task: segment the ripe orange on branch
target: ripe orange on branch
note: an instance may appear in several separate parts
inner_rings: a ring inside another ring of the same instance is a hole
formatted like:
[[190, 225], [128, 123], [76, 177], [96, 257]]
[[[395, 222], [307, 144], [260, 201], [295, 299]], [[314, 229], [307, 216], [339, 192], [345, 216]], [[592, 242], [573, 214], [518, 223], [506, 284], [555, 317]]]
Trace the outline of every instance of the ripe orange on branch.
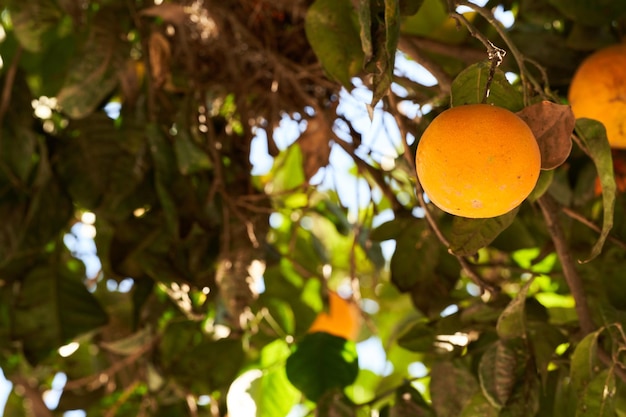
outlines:
[[608, 141], [613, 148], [626, 149], [626, 44], [617, 44], [599, 50], [587, 57], [578, 68], [571, 82], [568, 96], [574, 115], [578, 118], [588, 118], [600, 121], [606, 128]]
[[328, 291], [328, 311], [324, 311], [318, 314], [315, 320], [309, 329], [307, 333], [324, 332], [328, 333], [354, 341], [358, 336], [361, 323], [361, 312], [358, 306], [353, 302], [343, 298], [337, 293], [333, 291]]
[[528, 125], [510, 110], [486, 104], [471, 104], [451, 108], [438, 115], [424, 132], [417, 147], [416, 164], [418, 178], [427, 196], [439, 208], [453, 215], [471, 218], [486, 218], [499, 216], [517, 208], [533, 189], [540, 174], [541, 158], [537, 142]]

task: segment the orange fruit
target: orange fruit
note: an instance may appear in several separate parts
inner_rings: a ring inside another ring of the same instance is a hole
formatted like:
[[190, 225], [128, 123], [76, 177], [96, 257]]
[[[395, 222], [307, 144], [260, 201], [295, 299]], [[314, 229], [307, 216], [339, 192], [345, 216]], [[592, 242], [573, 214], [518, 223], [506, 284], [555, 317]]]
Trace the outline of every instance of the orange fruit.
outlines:
[[432, 121], [423, 134], [418, 144], [416, 156], [416, 169], [419, 180], [428, 198], [441, 209], [453, 215], [471, 218], [487, 218], [502, 215], [517, 207], [532, 191], [539, 177], [541, 157], [537, 142], [528, 125], [510, 110], [486, 104], [472, 104], [450, 108], [443, 112]]
[[594, 119], [603, 123], [606, 129], [609, 143], [614, 148], [626, 149], [626, 44], [617, 44], [599, 50], [589, 56], [584, 60], [576, 71], [570, 85], [568, 96], [572, 110], [576, 118], [587, 118]]
[[329, 290], [328, 295], [329, 306], [327, 311], [320, 312], [309, 329], [307, 333], [324, 332], [355, 341], [358, 336], [361, 323], [361, 313], [359, 307], [353, 302], [345, 299], [335, 292]]

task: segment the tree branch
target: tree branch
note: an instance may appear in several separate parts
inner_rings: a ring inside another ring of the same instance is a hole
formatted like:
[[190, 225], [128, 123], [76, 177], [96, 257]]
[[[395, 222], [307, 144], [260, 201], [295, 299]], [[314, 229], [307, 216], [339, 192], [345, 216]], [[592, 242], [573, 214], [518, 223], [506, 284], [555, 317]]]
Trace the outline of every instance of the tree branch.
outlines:
[[562, 229], [558, 221], [559, 205], [547, 194], [539, 198], [538, 202], [544, 217], [546, 225], [555, 246], [556, 251], [562, 267], [564, 276], [575, 302], [575, 307], [579, 320], [581, 330], [585, 335], [595, 330], [595, 328], [587, 302], [582, 280], [575, 266], [575, 264]]

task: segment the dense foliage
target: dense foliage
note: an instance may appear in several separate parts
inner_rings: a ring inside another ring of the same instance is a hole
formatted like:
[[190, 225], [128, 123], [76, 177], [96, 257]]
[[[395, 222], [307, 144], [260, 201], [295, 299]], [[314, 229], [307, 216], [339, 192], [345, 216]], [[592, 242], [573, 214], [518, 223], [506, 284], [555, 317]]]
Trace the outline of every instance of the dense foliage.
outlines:
[[[489, 0], [483, 7], [461, 0], [182, 0], [2, 0], [0, 36], [0, 368], [13, 386], [3, 415], [48, 417], [79, 409], [91, 416], [245, 416], [242, 407], [252, 401], [258, 416], [524, 416], [626, 416], [625, 322], [626, 318], [626, 199], [616, 188], [613, 166], [623, 165], [623, 153], [609, 148], [603, 125], [590, 119], [574, 120], [565, 97], [575, 68], [590, 52], [620, 41], [626, 31], [626, 2], [610, 0]], [[417, 182], [414, 163], [416, 143], [432, 119], [451, 105], [488, 102], [516, 112], [531, 126], [541, 145], [544, 168], [534, 192], [517, 210], [494, 219], [467, 219], [448, 215], [431, 205]], [[328, 308], [328, 290], [335, 290], [360, 306], [363, 324], [356, 341], [323, 332], [307, 333], [316, 316]], [[86, 273], [80, 230], [95, 238], [100, 271]], [[55, 392], [61, 396], [51, 411], [43, 400]], [[512, 19], [506, 26], [493, 16], [495, 11]], [[62, 374], [68, 382], [52, 389]]]

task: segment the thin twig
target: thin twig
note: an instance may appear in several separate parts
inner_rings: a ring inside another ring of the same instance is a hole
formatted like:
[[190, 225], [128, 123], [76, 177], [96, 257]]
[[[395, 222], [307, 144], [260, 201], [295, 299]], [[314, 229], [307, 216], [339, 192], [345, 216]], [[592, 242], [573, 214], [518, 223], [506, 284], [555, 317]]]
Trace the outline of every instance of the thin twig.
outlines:
[[587, 334], [594, 331], [595, 327], [587, 301], [582, 280], [575, 266], [575, 263], [558, 220], [558, 213], [560, 208], [550, 195], [546, 194], [539, 199], [538, 203], [542, 211], [547, 227], [552, 239], [563, 270], [564, 277], [569, 287], [571, 293], [575, 301], [575, 307], [583, 334]]
[[477, 62], [483, 60], [485, 55], [484, 51], [462, 45], [449, 44], [432, 39], [408, 34], [402, 34], [402, 38], [406, 38], [417, 48], [429, 51], [430, 52], [459, 59], [468, 64]]
[[10, 103], [13, 86], [19, 62], [21, 57], [22, 51], [22, 46], [18, 45], [14, 56], [10, 66], [7, 70], [0, 103], [0, 126], [1, 126], [7, 111]]
[[[601, 228], [591, 221], [579, 213], [567, 207], [562, 208], [563, 213], [594, 231], [598, 233], [602, 232]], [[610, 241], [621, 248], [626, 250], [626, 242], [619, 239], [612, 235], [610, 235], [606, 238]]]
[[145, 354], [155, 347], [161, 337], [155, 337], [145, 344], [134, 353], [120, 360], [105, 370], [95, 375], [91, 375], [67, 382], [64, 389], [70, 391], [87, 386], [88, 389], [93, 390], [107, 383], [108, 380], [117, 373], [135, 362]]
[[405, 37], [400, 37], [398, 45], [398, 48], [403, 51], [412, 59], [416, 62], [421, 65], [433, 75], [437, 81], [442, 92], [447, 94], [451, 91], [452, 77], [438, 64], [429, 58], [424, 54], [420, 52], [419, 47], [415, 44], [411, 38]]

